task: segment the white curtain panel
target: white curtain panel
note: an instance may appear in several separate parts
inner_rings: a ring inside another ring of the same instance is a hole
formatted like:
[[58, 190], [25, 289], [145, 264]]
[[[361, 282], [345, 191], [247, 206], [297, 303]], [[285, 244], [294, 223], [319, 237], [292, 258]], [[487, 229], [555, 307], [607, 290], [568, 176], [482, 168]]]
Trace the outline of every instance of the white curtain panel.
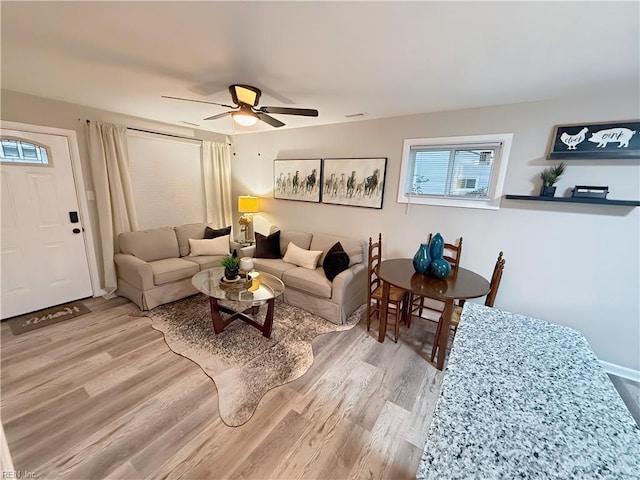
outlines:
[[228, 144], [203, 140], [202, 145], [202, 152], [203, 174], [205, 196], [206, 218], [207, 222], [219, 228], [223, 228], [232, 225], [232, 206], [231, 183], [230, 154], [230, 148]]
[[118, 234], [125, 232], [134, 231], [138, 229], [129, 170], [129, 165], [127, 143], [127, 129], [123, 126], [91, 121], [88, 128], [89, 152], [97, 206], [101, 240], [103, 279], [103, 288], [109, 293], [105, 296], [113, 296], [117, 287], [117, 280], [114, 259], [114, 254], [118, 252]]

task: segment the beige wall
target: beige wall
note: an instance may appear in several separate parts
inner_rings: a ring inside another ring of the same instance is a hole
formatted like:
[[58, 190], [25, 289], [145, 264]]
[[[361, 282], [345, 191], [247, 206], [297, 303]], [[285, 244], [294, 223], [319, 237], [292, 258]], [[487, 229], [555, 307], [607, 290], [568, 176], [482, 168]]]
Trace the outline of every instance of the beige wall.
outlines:
[[[262, 215], [281, 227], [347, 235], [366, 238], [382, 232], [385, 257], [410, 257], [430, 232], [440, 231], [447, 239], [464, 236], [462, 265], [489, 277], [499, 250], [505, 251], [506, 269], [496, 303], [497, 307], [576, 328], [584, 334], [601, 360], [636, 371], [640, 370], [640, 220], [640, 208], [524, 202], [503, 199], [499, 211], [400, 204], [396, 202], [403, 139], [428, 137], [513, 132], [514, 137], [504, 190], [505, 194], [535, 195], [540, 186], [537, 175], [541, 169], [551, 164], [544, 156], [555, 124], [624, 120], [640, 117], [638, 90], [579, 100], [564, 100], [384, 119], [236, 136], [233, 156], [234, 195], [251, 193], [262, 196]], [[272, 186], [273, 159], [388, 156], [386, 183], [382, 210], [308, 203], [273, 199]], [[610, 186], [609, 198], [640, 200], [640, 164], [638, 160], [614, 161], [572, 161], [558, 184], [558, 196], [577, 184]]]
[[[234, 196], [250, 193], [263, 197], [261, 215], [284, 228], [312, 230], [367, 238], [383, 232], [385, 257], [411, 257], [428, 232], [439, 231], [447, 238], [464, 237], [463, 265], [489, 277], [498, 252], [503, 249], [508, 263], [495, 306], [573, 327], [583, 332], [601, 360], [628, 369], [640, 371], [640, 208], [529, 203], [503, 200], [499, 211], [398, 204], [396, 200], [403, 138], [513, 132], [514, 138], [504, 193], [535, 194], [539, 187], [537, 173], [551, 162], [544, 159], [554, 124], [639, 119], [640, 92], [626, 92], [600, 92], [587, 99], [544, 102], [423, 115], [236, 136], [232, 163]], [[335, 157], [388, 156], [386, 185], [382, 210], [278, 200], [272, 198], [273, 159]], [[88, 191], [92, 186], [83, 123], [85, 119], [108, 121], [138, 128], [222, 141], [224, 137], [209, 132], [195, 131], [3, 90], [0, 116], [4, 120], [76, 130]], [[558, 185], [560, 194], [577, 184], [609, 185], [611, 198], [640, 199], [640, 161], [571, 161]], [[93, 223], [95, 219], [95, 204], [90, 202]]]

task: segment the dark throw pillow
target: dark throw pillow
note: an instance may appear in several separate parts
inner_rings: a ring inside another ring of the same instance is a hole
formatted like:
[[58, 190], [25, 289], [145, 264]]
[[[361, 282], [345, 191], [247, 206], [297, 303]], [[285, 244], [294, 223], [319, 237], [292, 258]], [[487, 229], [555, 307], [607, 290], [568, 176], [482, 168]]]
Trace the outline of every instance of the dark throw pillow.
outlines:
[[208, 226], [206, 226], [204, 235], [204, 239], [211, 239], [231, 234], [231, 226], [226, 227], [221, 229], [213, 229]]
[[280, 231], [277, 231], [267, 237], [259, 233], [255, 233], [256, 241], [256, 247], [254, 257], [257, 258], [281, 258], [280, 247]]
[[350, 261], [348, 254], [344, 250], [340, 242], [338, 242], [332, 246], [327, 253], [323, 262], [323, 267], [326, 277], [332, 282], [336, 276], [348, 268]]

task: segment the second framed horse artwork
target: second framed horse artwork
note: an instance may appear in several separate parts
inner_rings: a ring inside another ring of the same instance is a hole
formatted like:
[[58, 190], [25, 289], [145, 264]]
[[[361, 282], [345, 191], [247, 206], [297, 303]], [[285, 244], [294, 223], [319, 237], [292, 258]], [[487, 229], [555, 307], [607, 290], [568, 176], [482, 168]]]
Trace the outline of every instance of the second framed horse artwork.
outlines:
[[291, 159], [289, 160], [274, 160], [274, 199], [281, 199], [302, 201], [319, 203], [321, 192], [321, 171], [322, 159]]
[[337, 158], [323, 159], [322, 194], [322, 203], [363, 207], [380, 209], [382, 208], [387, 158]]

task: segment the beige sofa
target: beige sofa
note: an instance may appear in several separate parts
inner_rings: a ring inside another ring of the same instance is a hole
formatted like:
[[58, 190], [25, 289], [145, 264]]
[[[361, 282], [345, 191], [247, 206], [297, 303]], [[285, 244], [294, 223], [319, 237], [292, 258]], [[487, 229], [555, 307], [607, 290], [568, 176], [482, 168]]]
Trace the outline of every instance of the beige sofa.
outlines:
[[[313, 270], [285, 262], [282, 258], [253, 258], [255, 270], [274, 275], [281, 279], [286, 288], [282, 298], [285, 302], [311, 312], [336, 324], [344, 324], [349, 315], [366, 302], [367, 285], [366, 242], [346, 237], [289, 230], [282, 230], [280, 234], [280, 252], [283, 257], [290, 242], [305, 250], [322, 250], [317, 267]], [[337, 275], [332, 282], [327, 279], [322, 266], [326, 253], [336, 242], [340, 242], [344, 250], [349, 256], [349, 267]], [[238, 253], [242, 256], [254, 256], [256, 246], [242, 248]]]
[[[119, 235], [119, 252], [114, 257], [118, 279], [117, 294], [126, 297], [135, 303], [143, 310], [151, 309], [159, 305], [177, 300], [198, 293], [191, 283], [191, 279], [198, 271], [218, 266], [223, 255], [190, 256], [190, 248], [189, 239], [203, 239], [207, 224], [197, 223], [173, 227], [166, 227], [149, 230], [123, 233]], [[230, 251], [240, 246], [230, 241]]]

